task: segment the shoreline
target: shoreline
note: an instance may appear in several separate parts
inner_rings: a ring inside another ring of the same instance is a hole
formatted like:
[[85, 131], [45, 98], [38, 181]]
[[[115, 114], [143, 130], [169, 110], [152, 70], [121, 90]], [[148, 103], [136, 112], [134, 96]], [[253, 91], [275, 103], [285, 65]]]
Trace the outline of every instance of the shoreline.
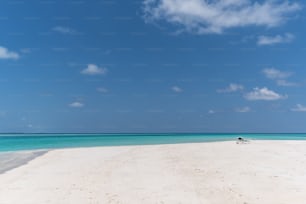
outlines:
[[[182, 134], [146, 134], [142, 135], [122, 134], [93, 134], [89, 135], [81, 134], [69, 134], [72, 136], [51, 134], [27, 135], [5, 136], [0, 137], [0, 143], [4, 143], [0, 148], [0, 152], [12, 151], [19, 150], [48, 149], [80, 147], [80, 145], [84, 147], [105, 146], [114, 146], [137, 145], [169, 144], [192, 143], [220, 141], [233, 141], [240, 137], [252, 140], [306, 140], [306, 134], [263, 134], [259, 135], [255, 134], [205, 134]], [[16, 148], [14, 150], [10, 147]]]
[[19, 203], [29, 204], [36, 203], [49, 203], [53, 204], [70, 203], [82, 204], [97, 203], [166, 203], [174, 204], [178, 203], [211, 204], [227, 203], [231, 204], [238, 203], [258, 204], [265, 203], [273, 204], [302, 203], [306, 200], [306, 175], [305, 171], [306, 165], [306, 141], [286, 140], [252, 140], [248, 144], [236, 144], [236, 141], [151, 145], [121, 146], [87, 147], [59, 149], [54, 149], [30, 161], [26, 164], [0, 175], [0, 203], [8, 204]]

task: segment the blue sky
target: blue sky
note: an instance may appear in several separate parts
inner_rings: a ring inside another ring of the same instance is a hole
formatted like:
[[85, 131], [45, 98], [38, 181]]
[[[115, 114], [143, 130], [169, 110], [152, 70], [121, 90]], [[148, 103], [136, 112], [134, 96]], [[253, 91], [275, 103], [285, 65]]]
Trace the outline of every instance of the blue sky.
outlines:
[[259, 1], [245, 0], [151, 0], [127, 1], [63, 1], [51, 0], [11, 1], [1, 1], [0, 14], [0, 65], [1, 69], [0, 84], [0, 132], [7, 132], [306, 132], [306, 68], [305, 10], [303, 1], [263, 0]]

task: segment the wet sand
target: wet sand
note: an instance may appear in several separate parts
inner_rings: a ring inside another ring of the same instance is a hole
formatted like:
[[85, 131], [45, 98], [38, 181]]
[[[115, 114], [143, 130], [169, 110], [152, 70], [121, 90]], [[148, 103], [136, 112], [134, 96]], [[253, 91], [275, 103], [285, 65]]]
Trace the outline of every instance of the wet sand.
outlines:
[[1, 174], [5, 172], [18, 167], [26, 164], [37, 157], [47, 153], [47, 151], [21, 151], [19, 152], [4, 152], [0, 153], [0, 174]]

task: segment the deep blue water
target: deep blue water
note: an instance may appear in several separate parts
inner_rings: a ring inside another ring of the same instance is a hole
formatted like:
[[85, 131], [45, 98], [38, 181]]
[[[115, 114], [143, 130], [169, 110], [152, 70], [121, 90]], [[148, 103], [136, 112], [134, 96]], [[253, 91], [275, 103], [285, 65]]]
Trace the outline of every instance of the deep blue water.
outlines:
[[192, 134], [185, 133], [176, 134], [171, 134], [0, 134], [0, 152], [7, 151], [29, 150], [42, 149], [54, 149], [58, 148], [81, 147], [106, 146], [135, 145], [164, 144], [189, 143], [224, 141], [234, 140], [238, 137], [243, 137], [247, 139], [272, 140], [306, 140], [306, 134]]

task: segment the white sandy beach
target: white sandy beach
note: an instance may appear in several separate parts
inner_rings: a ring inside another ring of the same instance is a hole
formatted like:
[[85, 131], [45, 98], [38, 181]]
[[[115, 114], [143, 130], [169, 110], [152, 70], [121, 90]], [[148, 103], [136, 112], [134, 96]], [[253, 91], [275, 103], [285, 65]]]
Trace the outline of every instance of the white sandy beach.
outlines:
[[300, 141], [253, 141], [249, 144], [237, 144], [232, 141], [226, 142], [141, 146], [103, 147], [53, 150], [32, 160], [28, 163], [19, 167], [0, 174], [0, 204], [34, 204], [39, 203], [66, 204], [121, 203], [131, 204], [144, 203], [155, 204], [159, 203], [170, 204], [184, 203], [191, 204], [301, 204], [306, 202], [306, 142]]

